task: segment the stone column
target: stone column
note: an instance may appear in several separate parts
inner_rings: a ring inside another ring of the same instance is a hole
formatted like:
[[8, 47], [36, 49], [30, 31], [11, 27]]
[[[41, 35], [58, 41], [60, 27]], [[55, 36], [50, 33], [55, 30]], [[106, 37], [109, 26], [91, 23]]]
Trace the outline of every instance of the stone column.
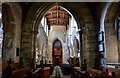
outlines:
[[[21, 45], [21, 51], [20, 55], [22, 58], [23, 59], [23, 63], [24, 65], [22, 66], [27, 67], [31, 64], [30, 63], [32, 58], [33, 49], [32, 51], [32, 46], [36, 46], [32, 44], [32, 34], [30, 28], [31, 30], [30, 25], [31, 24], [27, 24], [24, 28], [23, 26], [22, 34]], [[34, 40], [33, 39], [33, 41], [34, 41]]]
[[84, 44], [83, 49], [84, 47], [84, 53], [83, 51], [84, 55], [83, 53], [84, 56], [83, 57], [87, 59], [88, 68], [89, 67], [94, 67], [94, 62], [95, 54], [97, 50], [97, 38], [98, 40], [97, 35], [97, 30], [98, 30], [97, 26], [94, 25], [94, 22], [88, 22], [84, 24], [86, 25], [83, 31], [84, 37]]
[[105, 28], [105, 40], [106, 46], [105, 44], [106, 49], [106, 53], [105, 54], [106, 58], [106, 62], [109, 63], [118, 63], [118, 43], [116, 35], [114, 22], [112, 20], [108, 20], [106, 21], [105, 22], [105, 26], [104, 24]]
[[53, 56], [52, 49], [52, 43], [49, 42], [48, 49], [49, 47], [48, 52], [49, 55], [48, 56], [50, 63], [52, 63], [52, 54]]

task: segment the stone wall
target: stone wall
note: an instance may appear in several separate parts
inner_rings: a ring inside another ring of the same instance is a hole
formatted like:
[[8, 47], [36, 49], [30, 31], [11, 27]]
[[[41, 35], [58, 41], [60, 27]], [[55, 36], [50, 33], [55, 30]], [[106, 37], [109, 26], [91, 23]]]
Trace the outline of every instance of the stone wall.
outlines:
[[[5, 3], [1, 6], [3, 6], [3, 19], [4, 17], [3, 22], [3, 28], [4, 32], [3, 36], [4, 34], [3, 47], [3, 63], [6, 63], [9, 58], [13, 58], [11, 59], [15, 62], [17, 62], [16, 49], [19, 48], [20, 48], [21, 33], [20, 35], [21, 31], [21, 15], [22, 17], [21, 12], [20, 6], [16, 3]], [[9, 7], [6, 7], [7, 6]], [[17, 7], [14, 7], [15, 6]]]

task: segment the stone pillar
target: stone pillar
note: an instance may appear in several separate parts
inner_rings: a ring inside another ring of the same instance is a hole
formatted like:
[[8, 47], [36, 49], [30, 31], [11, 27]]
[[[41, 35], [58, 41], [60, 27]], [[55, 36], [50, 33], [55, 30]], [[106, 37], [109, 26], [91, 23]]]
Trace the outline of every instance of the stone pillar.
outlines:
[[[21, 42], [21, 23], [22, 17], [20, 13], [22, 12], [14, 12], [18, 14], [14, 14], [16, 15], [15, 20], [16, 18], [15, 23], [15, 53], [14, 60], [15, 62], [19, 62], [20, 56], [19, 58], [20, 54], [19, 56], [20, 52], [20, 48]], [[16, 9], [18, 9], [17, 7]], [[19, 55], [16, 55], [17, 54]]]
[[105, 45], [106, 49], [106, 54], [105, 52], [106, 56], [105, 54], [106, 58], [106, 62], [109, 63], [118, 63], [118, 43], [115, 30], [114, 22], [112, 20], [108, 20], [106, 21], [105, 22], [105, 26], [104, 24], [105, 28], [105, 39], [106, 47]]
[[52, 62], [52, 56], [53, 54], [52, 49], [52, 45], [53, 47], [52, 43], [49, 42], [48, 49], [48, 57], [51, 64]]
[[38, 30], [34, 31], [33, 35], [32, 33], [33, 37], [31, 37], [35, 39], [32, 39], [32, 55], [31, 53], [32, 57], [32, 59], [33, 57], [35, 62], [36, 55], [36, 51], [37, 43], [37, 37], [38, 31], [36, 31]]
[[94, 22], [89, 22], [84, 24], [86, 24], [86, 25], [83, 31], [84, 37], [84, 44], [83, 49], [84, 47], [84, 53], [83, 51], [84, 55], [83, 53], [84, 56], [82, 56], [86, 59], [87, 59], [88, 68], [89, 67], [94, 67], [94, 64], [95, 54], [97, 50], [97, 38], [98, 40], [97, 35], [97, 30], [98, 30], [97, 26], [94, 25]]
[[66, 43], [62, 43], [62, 63], [66, 63], [67, 59], [68, 61], [69, 55], [69, 54], [67, 46], [67, 41]]
[[22, 40], [21, 45], [21, 51], [20, 55], [23, 59], [23, 66], [26, 67], [30, 66], [31, 58], [32, 60], [32, 55], [33, 51], [32, 50], [32, 46], [36, 46], [32, 44], [32, 34], [30, 29], [31, 29], [29, 24], [27, 25], [24, 27], [23, 26], [22, 34], [22, 38], [21, 42]]

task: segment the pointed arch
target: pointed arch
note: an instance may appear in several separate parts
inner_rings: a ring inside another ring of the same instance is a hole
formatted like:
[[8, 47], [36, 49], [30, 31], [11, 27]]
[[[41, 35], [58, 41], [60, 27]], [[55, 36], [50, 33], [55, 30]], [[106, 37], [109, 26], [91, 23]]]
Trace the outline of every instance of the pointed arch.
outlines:
[[105, 65], [109, 63], [118, 63], [119, 61], [119, 55], [120, 57], [119, 53], [118, 49], [119, 50], [118, 44], [119, 46], [119, 42], [117, 41], [117, 37], [115, 27], [115, 22], [116, 16], [118, 13], [119, 6], [119, 2], [114, 3], [110, 2], [111, 3], [107, 3], [103, 4], [105, 5], [102, 11], [101, 17], [100, 20], [101, 18], [100, 23], [100, 31], [103, 31], [104, 33], [104, 42], [103, 40], [104, 44], [104, 50], [105, 50], [103, 54], [101, 54], [103, 61], [102, 59], [102, 64]]
[[[93, 62], [94, 58], [94, 51], [95, 53], [96, 51], [94, 48], [96, 47], [97, 49], [97, 46], [94, 46], [97, 43], [93, 43], [91, 44], [95, 44], [93, 46], [89, 46], [89, 47], [85, 45], [90, 45], [87, 40], [87, 36], [88, 37], [90, 36], [88, 35], [93, 36], [97, 35], [97, 33], [93, 34], [89, 34], [85, 32], [93, 32], [97, 30], [95, 29], [87, 31], [89, 30], [86, 30], [90, 27], [93, 28], [91, 27], [95, 27], [95, 25], [91, 14], [86, 3], [73, 3], [71, 2], [67, 3], [57, 2], [57, 4], [68, 10], [74, 17], [77, 22], [78, 28], [80, 30], [81, 30], [79, 33], [81, 37], [80, 36], [81, 40], [80, 38], [81, 42], [81, 44], [84, 44], [82, 45], [81, 46], [81, 52], [84, 52], [83, 55], [85, 57], [90, 60], [88, 60], [90, 66], [93, 66], [94, 60]], [[27, 15], [26, 19], [29, 19], [29, 21], [26, 20], [23, 27], [24, 31], [23, 32], [31, 33], [28, 38], [30, 42], [24, 43], [22, 43], [22, 45], [24, 50], [25, 52], [22, 53], [27, 53], [25, 50], [26, 48], [27, 50], [27, 48], [23, 46], [24, 45], [30, 44], [29, 48], [30, 48], [31, 53], [34, 53], [35, 52], [35, 48], [34, 44], [36, 39], [37, 30], [39, 25], [39, 23], [44, 15], [48, 10], [56, 5], [56, 2], [49, 2], [45, 3], [39, 2], [41, 3], [33, 3], [33, 4], [30, 9]], [[23, 39], [22, 37], [23, 42], [25, 41], [24, 37]], [[90, 42], [93, 42], [91, 41], [93, 40], [89, 39]], [[23, 34], [23, 36], [26, 36], [26, 34]], [[90, 58], [91, 55], [93, 58]], [[85, 41], [87, 43], [84, 43]], [[85, 36], [82, 35], [84, 34]], [[84, 50], [83, 48], [84, 46]], [[92, 51], [91, 49], [92, 47]], [[84, 39], [84, 42], [83, 41]], [[92, 53], [89, 53], [90, 52]], [[32, 55], [31, 56], [32, 58]]]

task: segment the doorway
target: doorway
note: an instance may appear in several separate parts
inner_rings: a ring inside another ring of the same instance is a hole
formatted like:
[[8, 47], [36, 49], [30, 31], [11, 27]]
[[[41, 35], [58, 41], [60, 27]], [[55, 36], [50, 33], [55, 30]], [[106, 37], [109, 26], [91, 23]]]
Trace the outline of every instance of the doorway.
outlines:
[[57, 66], [58, 64], [59, 66], [59, 57], [56, 57], [56, 62], [55, 60]]
[[53, 44], [53, 64], [58, 65], [62, 63], [62, 46], [61, 42], [57, 39]]

